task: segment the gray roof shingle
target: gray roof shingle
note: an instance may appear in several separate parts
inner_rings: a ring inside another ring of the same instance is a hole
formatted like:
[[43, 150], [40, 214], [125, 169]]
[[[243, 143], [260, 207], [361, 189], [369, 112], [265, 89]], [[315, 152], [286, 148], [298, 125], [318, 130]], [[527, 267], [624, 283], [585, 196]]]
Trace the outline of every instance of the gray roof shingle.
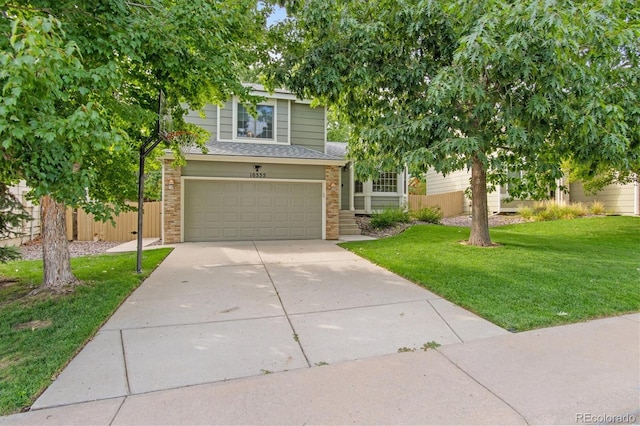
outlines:
[[[260, 157], [300, 159], [321, 160], [342, 160], [343, 158], [333, 155], [324, 153], [304, 147], [296, 145], [264, 144], [237, 142], [207, 142], [208, 155], [233, 156]], [[202, 154], [199, 148], [193, 146], [186, 154]]]

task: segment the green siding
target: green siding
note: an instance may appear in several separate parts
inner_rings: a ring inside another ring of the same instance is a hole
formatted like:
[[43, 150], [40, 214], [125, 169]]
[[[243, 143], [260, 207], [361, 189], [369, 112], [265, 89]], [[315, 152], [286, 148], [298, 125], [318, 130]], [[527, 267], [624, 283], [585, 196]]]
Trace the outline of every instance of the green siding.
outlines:
[[391, 207], [396, 208], [400, 206], [400, 200], [399, 196], [378, 196], [372, 195], [371, 200], [371, 206], [372, 210], [376, 210], [383, 209]]
[[291, 145], [299, 145], [322, 152], [325, 150], [325, 111], [324, 107], [312, 108], [308, 104], [291, 103]]
[[211, 138], [215, 139], [217, 134], [217, 107], [210, 104], [206, 104], [203, 110], [205, 117], [201, 117], [199, 111], [189, 111], [185, 117], [185, 122], [189, 123], [194, 124], [209, 132]]
[[350, 169], [347, 167], [341, 167], [341, 203], [340, 208], [347, 211], [350, 207], [349, 199], [350, 195], [350, 184], [351, 186], [350, 177]]
[[[254, 163], [235, 163], [204, 161], [189, 161], [182, 171], [182, 176], [207, 177], [251, 178], [251, 173], [255, 172]], [[325, 180], [324, 170], [324, 166], [296, 165], [291, 165], [260, 163], [261, 167], [260, 172], [266, 174], [265, 179], [298, 179], [321, 180]]]
[[220, 113], [220, 140], [233, 140], [233, 102], [229, 101], [221, 108]]
[[278, 100], [276, 108], [276, 132], [277, 142], [282, 143], [289, 144], [289, 127], [288, 123], [289, 115], [289, 101], [285, 100]]
[[357, 210], [364, 210], [365, 208], [364, 196], [354, 196], [354, 209]]

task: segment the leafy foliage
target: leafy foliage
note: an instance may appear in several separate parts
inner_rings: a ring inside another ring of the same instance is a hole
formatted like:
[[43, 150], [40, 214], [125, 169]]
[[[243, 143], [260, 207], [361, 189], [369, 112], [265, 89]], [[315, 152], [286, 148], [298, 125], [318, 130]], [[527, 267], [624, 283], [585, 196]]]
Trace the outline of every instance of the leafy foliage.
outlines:
[[443, 216], [442, 209], [438, 206], [428, 206], [430, 207], [425, 207], [417, 211], [411, 212], [411, 215], [417, 220], [435, 224], [439, 224]]
[[[134, 3], [108, 0], [96, 5], [88, 3], [70, 5], [59, 1], [35, 0], [28, 7], [3, 1], [6, 11], [0, 18], [0, 31], [7, 36], [0, 43], [1, 82], [3, 94], [0, 104], [0, 135], [3, 141], [0, 162], [4, 180], [26, 179], [35, 200], [46, 194], [75, 207], [79, 206], [104, 216], [109, 213], [104, 207], [105, 200], [123, 207], [125, 200], [136, 198], [137, 147], [151, 136], [156, 126], [159, 89], [166, 93], [166, 113], [171, 116], [172, 130], [194, 130], [182, 120], [187, 107], [200, 108], [207, 102], [221, 102], [233, 94], [248, 95], [237, 76], [256, 60], [266, 11], [258, 11], [254, 1], [146, 1]], [[91, 200], [87, 201], [87, 187]]]
[[[8, 186], [0, 182], [0, 241], [6, 239], [20, 236], [20, 230], [23, 222], [31, 219], [30, 215], [28, 214], [23, 205], [10, 191]], [[5, 263], [8, 261], [20, 258], [20, 254], [14, 246], [0, 246], [0, 263]]]
[[636, 182], [640, 173], [640, 163], [633, 164], [627, 169], [615, 169], [605, 164], [601, 164], [597, 162], [590, 164], [577, 164], [573, 162], [567, 162], [564, 167], [568, 172], [569, 181], [574, 182], [578, 181], [582, 182], [584, 190], [588, 194], [595, 194], [608, 185], [617, 184], [622, 185]]
[[[0, 181], [11, 183], [23, 178], [32, 189], [31, 196], [36, 202], [45, 195], [56, 201], [55, 208], [80, 207], [103, 220], [127, 207], [126, 201], [136, 197], [137, 164], [139, 148], [156, 136], [158, 118], [172, 131], [191, 131], [201, 146], [209, 138], [205, 131], [183, 121], [187, 109], [201, 109], [206, 102], [220, 103], [235, 94], [248, 103], [256, 100], [241, 83], [240, 75], [265, 52], [263, 38], [268, 6], [259, 11], [255, 0], [162, 0], [78, 2], [51, 0], [14, 1], [1, 0], [0, 34], [0, 86], [3, 94], [0, 100]], [[45, 244], [54, 235], [61, 237], [61, 226], [48, 226], [46, 219], [43, 223]], [[160, 90], [165, 94], [162, 117], [158, 116]], [[178, 158], [183, 158], [176, 143], [171, 145]], [[54, 260], [45, 255], [45, 269]], [[68, 261], [64, 261], [63, 269], [69, 270]]]
[[381, 211], [373, 213], [371, 217], [370, 225], [374, 228], [379, 229], [388, 227], [396, 225], [400, 223], [409, 223], [411, 219], [409, 212], [403, 209], [399, 208], [388, 208]]
[[497, 0], [470, 1], [308, 0], [294, 11], [296, 19], [277, 25], [277, 30], [289, 36], [268, 72], [272, 84], [284, 84], [299, 95], [334, 106], [353, 129], [348, 152], [357, 160], [358, 176], [373, 176], [380, 169], [392, 170], [406, 162], [414, 175], [431, 167], [445, 175], [457, 170], [472, 170], [473, 215], [472, 238], [479, 226], [488, 240], [486, 192], [498, 184], [508, 184], [513, 197], [543, 199], [562, 175], [562, 160], [591, 165], [597, 163], [618, 170], [628, 170], [640, 155], [640, 84], [640, 51], [638, 47], [640, 7], [636, 1], [535, 1], [505, 2]]
[[330, 141], [341, 142], [345, 142], [349, 140], [350, 134], [350, 128], [349, 124], [341, 120], [338, 112], [333, 108], [329, 108], [327, 112], [327, 140]]

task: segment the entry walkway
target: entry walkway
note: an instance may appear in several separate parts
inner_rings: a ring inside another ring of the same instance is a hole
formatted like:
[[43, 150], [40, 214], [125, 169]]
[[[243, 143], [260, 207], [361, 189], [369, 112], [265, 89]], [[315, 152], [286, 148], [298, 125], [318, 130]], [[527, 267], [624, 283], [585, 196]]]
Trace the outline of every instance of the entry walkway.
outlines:
[[[576, 423], [579, 415], [638, 415], [638, 338], [640, 315], [636, 314], [514, 335], [327, 241], [180, 244], [160, 266], [122, 306], [36, 402], [30, 412], [0, 419], [0, 424], [284, 424], [322, 423], [519, 424]], [[430, 341], [443, 346], [428, 350]]]

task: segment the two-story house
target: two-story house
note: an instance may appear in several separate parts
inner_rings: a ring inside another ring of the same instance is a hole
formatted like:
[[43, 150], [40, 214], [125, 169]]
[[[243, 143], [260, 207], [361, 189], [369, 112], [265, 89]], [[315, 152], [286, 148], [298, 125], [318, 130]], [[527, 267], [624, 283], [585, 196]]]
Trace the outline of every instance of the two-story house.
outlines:
[[[344, 156], [344, 147], [328, 146], [326, 139], [326, 108], [320, 107], [312, 108], [309, 101], [299, 99], [283, 89], [268, 94], [261, 86], [253, 85], [253, 93], [266, 99], [257, 105], [255, 118], [235, 97], [221, 107], [206, 105], [204, 118], [197, 112], [191, 113], [184, 119], [207, 130], [211, 136], [207, 155], [195, 148], [185, 154], [186, 165], [178, 169], [171, 167], [173, 157], [169, 154], [163, 159], [163, 241], [167, 243], [201, 241], [312, 239], [339, 239], [340, 210], [368, 213], [380, 203], [371, 202], [372, 183], [356, 183]], [[396, 204], [406, 190], [402, 174], [391, 177], [383, 175], [375, 187], [381, 190], [381, 195]], [[395, 191], [397, 196], [389, 198], [389, 191]]]

